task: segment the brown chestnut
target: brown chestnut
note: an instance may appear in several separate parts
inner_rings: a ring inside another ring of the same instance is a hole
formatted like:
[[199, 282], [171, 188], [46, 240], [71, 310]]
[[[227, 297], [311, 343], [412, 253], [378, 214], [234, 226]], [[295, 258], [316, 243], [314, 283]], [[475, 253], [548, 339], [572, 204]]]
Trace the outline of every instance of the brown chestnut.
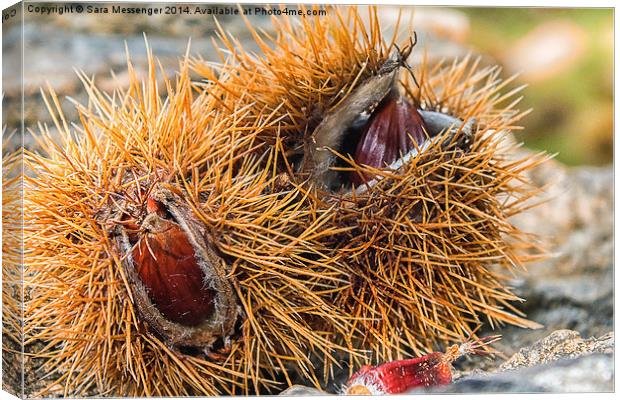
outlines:
[[119, 222], [114, 229], [115, 241], [121, 257], [121, 263], [129, 279], [134, 304], [142, 318], [171, 345], [199, 347], [209, 350], [214, 342], [221, 338], [224, 342], [232, 333], [240, 310], [233, 292], [227, 265], [209, 242], [205, 226], [194, 215], [192, 211], [181, 198], [159, 183], [148, 192], [143, 207], [125, 207]]

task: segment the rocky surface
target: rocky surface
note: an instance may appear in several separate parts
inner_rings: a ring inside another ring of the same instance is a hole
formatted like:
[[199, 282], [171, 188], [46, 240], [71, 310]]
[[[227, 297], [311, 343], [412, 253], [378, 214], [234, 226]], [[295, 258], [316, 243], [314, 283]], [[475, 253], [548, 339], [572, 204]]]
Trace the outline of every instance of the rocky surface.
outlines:
[[472, 393], [509, 392], [522, 393], [545, 392], [559, 393], [566, 392], [611, 392], [614, 388], [614, 369], [613, 356], [606, 354], [594, 354], [573, 359], [562, 359], [551, 364], [488, 375], [472, 375], [459, 380], [447, 387], [431, 390], [435, 393]]
[[582, 339], [578, 332], [567, 330], [559, 330], [529, 346], [521, 349], [496, 369], [488, 372], [475, 372], [459, 379], [449, 386], [431, 390], [435, 392], [459, 393], [488, 392], [603, 392], [612, 391], [614, 387], [614, 365], [613, 361], [614, 335], [610, 333], [598, 338]]
[[601, 336], [613, 330], [613, 167], [588, 167], [568, 168], [554, 161], [549, 161], [530, 172], [530, 177], [534, 184], [544, 189], [540, 196], [532, 201], [546, 200], [543, 204], [514, 218], [513, 222], [526, 231], [536, 233], [548, 250], [549, 258], [528, 265], [528, 272], [514, 282], [517, 294], [527, 300], [521, 308], [529, 317], [545, 327], [539, 331], [526, 331], [516, 328], [507, 328], [502, 331], [504, 351], [508, 354], [559, 329], [572, 329], [584, 336]]
[[301, 385], [293, 385], [280, 393], [281, 396], [323, 396], [330, 395], [330, 393], [314, 388]]
[[598, 338], [582, 339], [578, 332], [569, 330], [558, 330], [529, 347], [521, 349], [506, 361], [501, 364], [497, 370], [501, 371], [514, 370], [538, 365], [547, 364], [563, 359], [572, 359], [594, 353], [612, 354], [614, 346], [614, 333], [609, 333]]

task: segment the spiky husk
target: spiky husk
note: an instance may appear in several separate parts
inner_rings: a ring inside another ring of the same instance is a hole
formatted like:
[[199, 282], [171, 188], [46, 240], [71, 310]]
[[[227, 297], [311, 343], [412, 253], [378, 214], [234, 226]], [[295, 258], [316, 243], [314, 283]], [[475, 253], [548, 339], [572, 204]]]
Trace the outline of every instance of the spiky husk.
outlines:
[[2, 320], [3, 343], [2, 354], [4, 379], [3, 384], [3, 389], [17, 395], [22, 395], [23, 352], [22, 317], [23, 296], [21, 260], [22, 236], [22, 195], [21, 188], [22, 156], [21, 151], [12, 149], [15, 143], [15, 137], [12, 133], [4, 137], [3, 133], [2, 188]]
[[[333, 296], [340, 313], [352, 319], [355, 328], [344, 337], [335, 339], [371, 351], [377, 362], [430, 351], [438, 342], [451, 343], [473, 335], [484, 321], [493, 326], [504, 323], [533, 328], [539, 325], [525, 319], [512, 303], [520, 300], [505, 284], [515, 270], [541, 253], [534, 238], [520, 231], [508, 221], [509, 217], [523, 210], [527, 201], [538, 192], [524, 178], [523, 172], [544, 161], [544, 155], [517, 160], [511, 157], [514, 147], [509, 132], [520, 129], [516, 124], [523, 115], [515, 108], [520, 99], [515, 96], [521, 88], [502, 93], [511, 80], [501, 81], [499, 67], [479, 67], [479, 60], [466, 59], [447, 65], [423, 64], [414, 68], [417, 83], [407, 74], [402, 74], [400, 84], [412, 103], [426, 110], [439, 111], [466, 121], [475, 117], [476, 127], [472, 148], [467, 150], [444, 150], [441, 138], [396, 173], [357, 165], [348, 153], [339, 155], [351, 171], [384, 177], [377, 185], [361, 195], [326, 192], [285, 163], [280, 167], [291, 175], [290, 179], [306, 189], [319, 208], [335, 207], [331, 224], [346, 231], [328, 239], [325, 245], [347, 270], [349, 286]], [[248, 104], [255, 116], [266, 110], [277, 110], [283, 119], [272, 137], [260, 137], [268, 143], [278, 137], [284, 142], [285, 160], [292, 162], [301, 151], [303, 138], [312, 132], [324, 116], [337, 109], [343, 99], [370, 76], [377, 73], [392, 51], [405, 47], [384, 40], [375, 8], [369, 8], [366, 24], [358, 8], [348, 8], [346, 12], [336, 8], [327, 17], [305, 18], [297, 25], [285, 18], [273, 19], [277, 31], [271, 36], [251, 31], [263, 55], [250, 55], [222, 30], [219, 40], [232, 56], [220, 68], [200, 60], [194, 60], [193, 68], [207, 80], [206, 91], [222, 98], [226, 104]], [[239, 96], [242, 87], [250, 91]]]
[[281, 117], [281, 124], [263, 132], [260, 138], [272, 144], [277, 136], [281, 137], [288, 153], [296, 151], [300, 141], [320, 123], [324, 114], [337, 108], [341, 101], [361, 82], [377, 72], [394, 47], [394, 42], [388, 43], [383, 39], [376, 9], [370, 9], [367, 21], [355, 7], [343, 8], [328, 7], [328, 16], [302, 18], [296, 21], [284, 16], [272, 19], [275, 33], [271, 36], [257, 32], [246, 19], [247, 27], [261, 52], [258, 56], [245, 50], [238, 40], [220, 27], [218, 34], [219, 40], [221, 63], [212, 63], [199, 58], [193, 59], [192, 68], [207, 81], [203, 86], [205, 90], [224, 99], [221, 104], [225, 108], [236, 102], [247, 104], [253, 116], [275, 113]]
[[[340, 346], [330, 339], [351, 329], [346, 320], [327, 300], [346, 283], [344, 276], [322, 246], [323, 237], [336, 234], [340, 229], [328, 224], [326, 211], [317, 209], [295, 186], [283, 187], [274, 167], [281, 144], [266, 149], [255, 138], [278, 120], [268, 113], [247, 123], [249, 109], [243, 107], [219, 112], [219, 103], [212, 97], [193, 92], [185, 65], [174, 83], [164, 79], [166, 101], [160, 98], [154, 62], [151, 57], [149, 76], [139, 80], [129, 63], [131, 86], [110, 96], [100, 92], [88, 78], [81, 76], [90, 97], [89, 107], [78, 106], [82, 125], [71, 132], [52, 90], [43, 97], [53, 115], [59, 139], [53, 138], [47, 128], [41, 126], [40, 153], [26, 153], [26, 163], [31, 175], [26, 180], [26, 284], [28, 292], [25, 327], [26, 342], [43, 342], [46, 346], [35, 356], [45, 359], [43, 370], [50, 379], [40, 393], [59, 392], [65, 395], [110, 394], [136, 396], [214, 395], [220, 393], [259, 393], [289, 379], [288, 372], [295, 370], [313, 382], [318, 382], [309, 357], [329, 358]], [[225, 361], [214, 362], [199, 354], [185, 354], [169, 348], [143, 324], [131, 300], [131, 289], [123, 271], [119, 255], [110, 238], [109, 225], [115, 223], [105, 218], [121, 204], [138, 200], [134, 193], [158, 181], [165, 182], [179, 192], [213, 236], [214, 246], [228, 259], [244, 321]], [[311, 328], [312, 321], [323, 321], [321, 331]]]

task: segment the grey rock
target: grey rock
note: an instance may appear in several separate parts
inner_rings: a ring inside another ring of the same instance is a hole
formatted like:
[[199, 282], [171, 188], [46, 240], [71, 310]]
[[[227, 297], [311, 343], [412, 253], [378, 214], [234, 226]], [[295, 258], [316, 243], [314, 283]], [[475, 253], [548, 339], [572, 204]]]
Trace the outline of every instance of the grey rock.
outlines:
[[[24, 83], [25, 94], [35, 94], [48, 83], [58, 92], [70, 92], [78, 89], [81, 85], [73, 69], [83, 70], [89, 76], [96, 74], [108, 74], [110, 70], [123, 70], [126, 58], [125, 43], [132, 57], [139, 67], [146, 62], [145, 40], [141, 35], [126, 37], [119, 35], [99, 35], [51, 29], [33, 24], [24, 24]], [[148, 37], [149, 44], [156, 54], [162, 59], [165, 66], [171, 69], [177, 66], [177, 59], [183, 55], [188, 43], [188, 38], [166, 38], [153, 35]], [[19, 94], [21, 87], [20, 80], [7, 77], [6, 94], [11, 97]], [[193, 44], [194, 49], [205, 51], [206, 44], [202, 42]], [[21, 41], [16, 41], [11, 46], [19, 46]], [[15, 74], [20, 70], [14, 69]], [[18, 59], [11, 62], [17, 63]]]
[[321, 390], [311, 387], [300, 385], [293, 385], [280, 393], [279, 396], [325, 396], [330, 394]]
[[[612, 261], [613, 217], [613, 166], [568, 168], [555, 161], [551, 160], [527, 173], [534, 185], [545, 190], [531, 203], [545, 201], [540, 205], [513, 218], [512, 222], [525, 231], [536, 233], [549, 245], [552, 256], [547, 260], [531, 265], [529, 277], [562, 276], [576, 276], [586, 273], [598, 273], [609, 268]], [[521, 151], [520, 156], [529, 154]]]
[[[556, 361], [548, 365], [541, 365], [489, 375], [478, 374], [463, 378], [446, 387], [434, 388], [429, 392], [438, 393], [486, 393], [490, 392], [513, 393], [525, 393], [548, 392], [558, 393], [567, 392], [612, 392], [614, 387], [614, 371], [613, 356], [609, 354], [593, 354], [573, 359], [564, 359]], [[419, 393], [419, 390], [411, 393]]]
[[568, 330], [558, 330], [529, 346], [519, 350], [497, 368], [486, 371], [471, 371], [461, 374], [461, 378], [446, 388], [433, 388], [432, 391], [455, 393], [494, 392], [596, 392], [613, 390], [614, 367], [613, 363], [614, 333], [610, 332], [598, 338], [583, 339], [578, 332]]
[[582, 339], [578, 332], [567, 330], [559, 330], [554, 332], [550, 335], [538, 341], [531, 346], [520, 350], [509, 359], [499, 366], [499, 370], [513, 370], [521, 368], [550, 363], [562, 359], [567, 359], [576, 358], [586, 354], [599, 353], [612, 354], [614, 346], [614, 334], [611, 332], [599, 338]]

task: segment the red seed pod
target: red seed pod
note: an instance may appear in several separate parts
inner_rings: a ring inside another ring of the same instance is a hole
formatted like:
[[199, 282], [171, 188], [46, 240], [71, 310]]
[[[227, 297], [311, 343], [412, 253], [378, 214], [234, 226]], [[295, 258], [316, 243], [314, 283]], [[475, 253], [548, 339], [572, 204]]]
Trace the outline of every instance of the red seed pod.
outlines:
[[489, 354], [480, 348], [500, 340], [500, 336], [489, 336], [476, 341], [469, 341], [462, 344], [449, 347], [445, 353], [439, 352], [430, 353], [422, 357], [406, 360], [393, 361], [375, 367], [369, 366], [364, 366], [350, 378], [344, 390], [346, 395], [374, 395], [403, 393], [415, 388], [428, 387], [450, 384], [452, 380], [452, 362], [465, 354]]
[[[365, 129], [360, 138], [353, 159], [359, 164], [379, 168], [385, 168], [424, 142], [427, 138], [426, 129], [423, 119], [415, 107], [405, 98], [397, 94], [388, 96], [370, 118]], [[374, 177], [352, 172], [351, 177], [352, 184], [359, 185], [365, 183]]]
[[147, 209], [149, 213], [142, 226], [150, 226], [138, 240], [133, 249], [132, 253], [137, 273], [147, 290], [150, 300], [156, 305], [158, 310], [169, 320], [187, 326], [196, 326], [214, 312], [214, 302], [216, 291], [204, 285], [204, 273], [200, 267], [196, 253], [187, 235], [179, 225], [166, 217], [165, 205], [149, 197], [147, 201]]
[[179, 197], [160, 185], [156, 185], [147, 196], [144, 211], [124, 211], [120, 222], [114, 230], [122, 264], [131, 284], [134, 304], [142, 317], [153, 329], [173, 345], [201, 347], [208, 349], [218, 339], [225, 339], [231, 335], [238, 315], [238, 308], [228, 276], [227, 266], [208, 242], [205, 229]]

